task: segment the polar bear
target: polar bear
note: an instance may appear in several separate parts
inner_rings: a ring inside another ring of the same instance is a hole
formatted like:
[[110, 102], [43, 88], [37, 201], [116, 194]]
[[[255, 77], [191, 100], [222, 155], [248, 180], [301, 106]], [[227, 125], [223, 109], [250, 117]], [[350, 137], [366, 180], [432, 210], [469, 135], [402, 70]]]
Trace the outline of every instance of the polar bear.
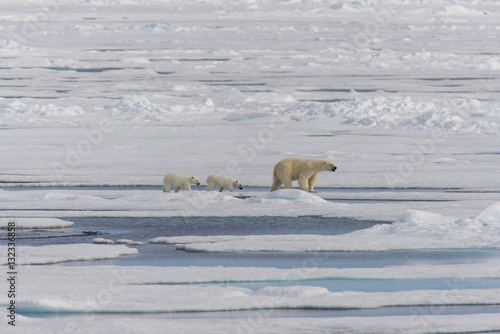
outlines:
[[207, 179], [207, 191], [211, 191], [214, 187], [220, 187], [219, 192], [222, 192], [226, 187], [230, 192], [234, 191], [233, 187], [235, 187], [239, 189], [243, 189], [243, 188], [240, 182], [235, 179], [228, 176], [219, 175], [217, 174], [212, 174], [214, 175], [210, 175]]
[[199, 181], [196, 177], [192, 176], [188, 176], [175, 173], [170, 173], [164, 177], [163, 184], [163, 192], [170, 192], [170, 187], [176, 187], [175, 192], [177, 193], [183, 186], [186, 191], [191, 191], [191, 184], [201, 185]]
[[292, 180], [298, 180], [299, 186], [301, 190], [309, 189], [309, 192], [315, 193], [314, 186], [316, 180], [319, 172], [326, 171], [334, 172], [337, 167], [331, 162], [327, 160], [295, 158], [287, 158], [282, 160], [275, 165], [273, 172], [273, 183], [271, 187], [271, 192], [277, 190], [284, 184], [284, 188], [288, 189], [292, 189]]

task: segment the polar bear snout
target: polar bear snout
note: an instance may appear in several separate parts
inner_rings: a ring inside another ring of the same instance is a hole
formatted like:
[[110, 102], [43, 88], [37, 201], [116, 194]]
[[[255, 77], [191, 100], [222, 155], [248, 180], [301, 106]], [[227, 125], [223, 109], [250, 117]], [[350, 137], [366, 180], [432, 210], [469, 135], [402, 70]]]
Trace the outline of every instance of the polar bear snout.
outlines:
[[334, 164], [330, 162], [330, 164], [328, 161], [324, 161], [323, 164], [329, 164], [329, 167], [332, 172], [335, 172], [337, 168]]
[[191, 183], [199, 186], [201, 184], [197, 177], [192, 176], [191, 179], [190, 183], [191, 181]]

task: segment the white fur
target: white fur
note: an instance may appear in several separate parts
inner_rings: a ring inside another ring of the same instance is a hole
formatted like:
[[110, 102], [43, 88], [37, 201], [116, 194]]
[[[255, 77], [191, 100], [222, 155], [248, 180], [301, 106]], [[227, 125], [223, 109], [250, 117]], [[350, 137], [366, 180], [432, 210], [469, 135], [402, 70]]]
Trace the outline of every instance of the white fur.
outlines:
[[243, 188], [240, 182], [235, 179], [228, 176], [219, 175], [217, 174], [212, 174], [214, 175], [210, 175], [207, 179], [207, 191], [211, 191], [214, 187], [220, 187], [219, 193], [220, 192], [221, 192], [226, 188], [231, 192], [233, 192], [235, 187], [239, 189], [243, 189]]
[[309, 192], [316, 192], [313, 188], [319, 172], [328, 171], [332, 172], [336, 170], [336, 166], [331, 162], [327, 160], [295, 158], [286, 158], [276, 164], [273, 171], [273, 183], [271, 187], [271, 191], [277, 190], [281, 187], [282, 183], [286, 189], [292, 189], [292, 181], [297, 179], [301, 190], [309, 189]]
[[177, 193], [183, 186], [186, 191], [191, 191], [191, 184], [201, 185], [199, 181], [196, 177], [192, 176], [188, 176], [175, 173], [170, 173], [164, 177], [163, 186], [163, 192], [170, 192], [170, 187], [176, 187], [175, 192]]

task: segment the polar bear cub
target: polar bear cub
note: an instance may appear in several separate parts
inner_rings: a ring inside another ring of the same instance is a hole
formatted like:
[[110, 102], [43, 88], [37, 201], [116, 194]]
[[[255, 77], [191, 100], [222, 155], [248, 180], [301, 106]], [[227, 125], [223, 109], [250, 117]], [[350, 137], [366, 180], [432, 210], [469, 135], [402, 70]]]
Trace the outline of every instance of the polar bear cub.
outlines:
[[298, 180], [299, 186], [301, 190], [309, 189], [309, 192], [316, 192], [314, 189], [314, 185], [319, 173], [325, 171], [334, 172], [337, 168], [333, 163], [327, 160], [295, 158], [286, 158], [276, 164], [273, 171], [273, 183], [271, 187], [271, 192], [279, 189], [283, 183], [285, 189], [292, 189], [292, 180]]
[[192, 176], [188, 176], [175, 173], [170, 173], [164, 177], [163, 184], [163, 192], [170, 192], [170, 187], [176, 187], [175, 192], [177, 193], [183, 186], [186, 191], [191, 191], [191, 184], [201, 185], [199, 181], [196, 177]]
[[214, 175], [210, 175], [207, 179], [207, 191], [211, 191], [214, 187], [220, 187], [219, 192], [221, 192], [226, 188], [231, 192], [233, 192], [235, 187], [239, 189], [243, 189], [243, 188], [240, 182], [235, 179], [228, 176], [219, 175], [217, 174], [212, 174]]

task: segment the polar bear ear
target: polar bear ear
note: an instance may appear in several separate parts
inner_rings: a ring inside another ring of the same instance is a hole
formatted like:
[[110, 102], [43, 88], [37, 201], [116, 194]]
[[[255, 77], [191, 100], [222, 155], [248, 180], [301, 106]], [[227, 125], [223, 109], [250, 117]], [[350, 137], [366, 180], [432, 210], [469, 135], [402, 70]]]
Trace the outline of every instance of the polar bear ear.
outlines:
[[327, 162], [325, 161], [323, 161], [323, 164], [327, 164]]

